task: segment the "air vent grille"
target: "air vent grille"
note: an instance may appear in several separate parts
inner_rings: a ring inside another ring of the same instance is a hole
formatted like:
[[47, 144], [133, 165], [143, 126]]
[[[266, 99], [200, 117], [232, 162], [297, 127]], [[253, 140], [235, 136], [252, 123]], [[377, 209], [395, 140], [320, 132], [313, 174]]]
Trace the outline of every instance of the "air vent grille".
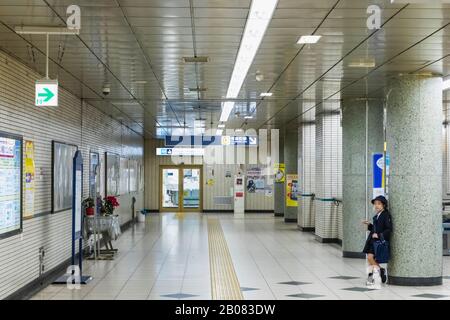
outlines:
[[183, 57], [183, 62], [186, 63], [205, 63], [209, 61], [209, 57], [207, 56], [195, 56], [191, 57]]
[[203, 87], [199, 88], [189, 88], [189, 91], [192, 92], [203, 92], [207, 91], [207, 88]]

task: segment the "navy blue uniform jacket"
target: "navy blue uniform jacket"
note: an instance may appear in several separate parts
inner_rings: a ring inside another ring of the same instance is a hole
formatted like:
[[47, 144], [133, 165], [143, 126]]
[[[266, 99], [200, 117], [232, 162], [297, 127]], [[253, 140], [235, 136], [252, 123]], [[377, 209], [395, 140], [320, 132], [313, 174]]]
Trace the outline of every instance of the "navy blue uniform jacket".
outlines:
[[381, 238], [381, 233], [385, 240], [389, 241], [391, 233], [393, 228], [391, 216], [388, 210], [384, 210], [377, 219], [377, 214], [373, 218], [373, 223], [368, 225], [368, 229], [370, 233], [366, 241], [363, 252], [366, 253], [373, 253], [373, 242], [377, 240], [372, 238], [373, 233], [377, 233], [379, 238]]

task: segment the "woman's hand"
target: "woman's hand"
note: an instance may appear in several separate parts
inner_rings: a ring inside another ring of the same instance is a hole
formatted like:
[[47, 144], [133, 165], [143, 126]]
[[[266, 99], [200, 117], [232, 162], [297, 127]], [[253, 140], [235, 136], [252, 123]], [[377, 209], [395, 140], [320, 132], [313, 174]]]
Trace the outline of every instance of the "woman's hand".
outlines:
[[379, 238], [377, 234], [375, 232], [372, 236], [372, 238], [377, 239]]
[[367, 220], [363, 220], [362, 223], [366, 225], [369, 225], [371, 223]]

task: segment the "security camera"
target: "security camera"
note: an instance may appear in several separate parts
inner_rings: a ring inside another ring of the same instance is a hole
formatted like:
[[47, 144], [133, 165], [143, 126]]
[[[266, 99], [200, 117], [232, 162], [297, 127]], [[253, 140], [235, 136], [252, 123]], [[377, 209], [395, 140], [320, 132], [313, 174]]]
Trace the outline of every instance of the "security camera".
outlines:
[[102, 90], [103, 95], [109, 95], [109, 94], [111, 90], [110, 85], [108, 84], [104, 84]]
[[258, 81], [259, 82], [264, 80], [264, 75], [258, 70], [255, 75], [256, 81]]

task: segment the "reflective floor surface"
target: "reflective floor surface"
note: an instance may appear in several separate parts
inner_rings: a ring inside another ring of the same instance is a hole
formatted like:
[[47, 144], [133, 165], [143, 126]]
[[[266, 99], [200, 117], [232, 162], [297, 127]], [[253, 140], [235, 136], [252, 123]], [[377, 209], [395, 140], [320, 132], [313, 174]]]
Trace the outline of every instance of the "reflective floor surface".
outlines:
[[450, 257], [444, 257], [444, 285], [433, 287], [406, 287], [386, 285], [380, 290], [368, 291], [365, 286], [365, 260], [343, 258], [339, 245], [322, 244], [316, 241], [313, 234], [298, 231], [296, 224], [285, 224], [281, 218], [274, 218], [272, 214], [246, 214], [245, 218], [236, 218], [231, 214], [164, 213], [148, 215], [146, 223], [137, 223], [122, 234], [114, 244], [119, 250], [114, 261], [85, 261], [84, 273], [93, 276], [93, 281], [77, 290], [70, 290], [64, 285], [50, 285], [35, 295], [32, 299], [224, 299], [351, 299], [359, 300], [380, 299], [394, 300], [411, 299], [435, 299], [450, 300]]

